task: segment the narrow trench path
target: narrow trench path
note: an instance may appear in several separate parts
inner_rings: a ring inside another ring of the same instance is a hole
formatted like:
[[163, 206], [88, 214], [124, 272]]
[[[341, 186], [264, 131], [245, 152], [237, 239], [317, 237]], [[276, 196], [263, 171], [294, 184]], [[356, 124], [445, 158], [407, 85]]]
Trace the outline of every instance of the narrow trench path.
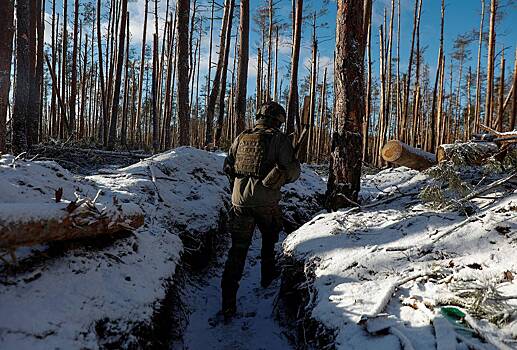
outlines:
[[[219, 256], [214, 263], [199, 280], [191, 280], [186, 286], [185, 294], [187, 307], [192, 311], [189, 323], [185, 331], [182, 344], [173, 345], [173, 349], [201, 350], [208, 349], [239, 349], [254, 350], [265, 349], [269, 350], [284, 349], [292, 349], [282, 328], [274, 318], [274, 306], [280, 286], [280, 279], [275, 280], [268, 288], [261, 288], [260, 283], [260, 252], [261, 242], [260, 233], [256, 229], [248, 255], [243, 278], [238, 293], [237, 316], [228, 325], [215, 317], [220, 308], [221, 298], [220, 281], [227, 254]], [[280, 247], [281, 241], [277, 246], [277, 252]]]

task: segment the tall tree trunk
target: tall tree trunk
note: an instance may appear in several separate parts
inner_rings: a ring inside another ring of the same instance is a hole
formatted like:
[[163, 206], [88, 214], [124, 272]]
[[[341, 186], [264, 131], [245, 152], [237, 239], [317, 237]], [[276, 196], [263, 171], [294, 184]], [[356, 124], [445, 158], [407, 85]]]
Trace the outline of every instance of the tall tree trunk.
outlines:
[[438, 135], [439, 125], [439, 121], [437, 113], [435, 113], [436, 109], [437, 101], [437, 95], [438, 85], [442, 69], [443, 43], [444, 24], [445, 8], [445, 4], [444, 0], [442, 0], [441, 7], [440, 45], [439, 49], [438, 58], [438, 62], [435, 81], [434, 85], [432, 103], [432, 108], [430, 117], [431, 119], [430, 128], [429, 132], [430, 138], [428, 151], [433, 153], [436, 151], [439, 142], [437, 142], [436, 137]]
[[98, 49], [99, 71], [101, 98], [102, 123], [102, 127], [99, 128], [99, 135], [102, 136], [101, 139], [106, 146], [107, 144], [107, 135], [106, 133], [108, 121], [108, 115], [107, 98], [105, 88], [105, 83], [103, 62], [102, 39], [101, 16], [101, 0], [97, 0], [97, 12], [96, 16], [97, 24], [97, 39]]
[[6, 121], [9, 102], [9, 94], [11, 82], [10, 76], [11, 72], [11, 65], [13, 50], [13, 39], [14, 27], [13, 23], [14, 17], [14, 0], [7, 0], [0, 8], [0, 18], [3, 18], [0, 22], [0, 153], [6, 151]]
[[178, 0], [177, 5], [177, 59], [178, 74], [177, 85], [177, 101], [179, 128], [179, 146], [189, 145], [190, 123], [189, 100], [189, 31], [188, 27], [189, 23], [190, 4], [190, 0]]
[[228, 27], [228, 23], [230, 20], [230, 12], [233, 12], [233, 8], [234, 0], [226, 0], [225, 4], [220, 36], [219, 55], [218, 62], [212, 87], [211, 89], [207, 107], [205, 141], [205, 145], [210, 145], [213, 141], [212, 134], [213, 124], [213, 120], [215, 112], [215, 108], [217, 101], [217, 97], [219, 96], [221, 79], [223, 71], [226, 67], [224, 64], [224, 53], [226, 46], [226, 42]]
[[119, 108], [119, 104], [122, 76], [122, 69], [124, 65], [125, 45], [126, 25], [128, 13], [127, 12], [127, 0], [121, 0], [121, 14], [118, 44], [119, 45], [117, 53], [115, 78], [114, 83], [114, 92], [111, 111], [111, 115], [109, 133], [108, 148], [113, 149], [115, 145], [117, 133], [116, 132]]
[[295, 120], [299, 121], [298, 80], [298, 69], [300, 53], [302, 24], [303, 20], [302, 13], [303, 15], [303, 0], [296, 0], [296, 11], [295, 11], [293, 27], [294, 27], [292, 52], [291, 63], [291, 74], [289, 92], [287, 114], [286, 130], [288, 134], [294, 132]]
[[475, 125], [474, 132], [479, 132], [480, 122], [481, 98], [481, 55], [483, 39], [483, 30], [485, 14], [485, 0], [481, 0], [481, 15], [479, 32], [478, 51], [477, 59], [476, 78], [476, 86], [475, 109]]
[[70, 127], [69, 134], [75, 133], [76, 119], [76, 107], [77, 85], [77, 68], [78, 46], [78, 35], [79, 7], [79, 0], [74, 0], [74, 16], [73, 39], [72, 64], [71, 71], [71, 86], [69, 104], [69, 125]]
[[497, 0], [491, 0], [490, 16], [489, 37], [488, 47], [487, 70], [487, 85], [486, 89], [485, 112], [485, 124], [491, 127], [492, 125], [492, 119], [493, 105], [492, 101], [493, 95], [494, 66], [495, 54], [495, 43], [496, 39], [495, 24], [497, 12]]
[[363, 2], [351, 0], [338, 0], [336, 35], [335, 82], [335, 115], [338, 119], [338, 132], [333, 135], [326, 206], [330, 210], [336, 210], [341, 207], [345, 207], [357, 202], [360, 186], [362, 150], [362, 126], [365, 108], [364, 103], [364, 51], [366, 35], [363, 24]]
[[157, 92], [158, 84], [158, 34], [154, 32], [153, 37], [153, 57], [152, 80], [152, 144], [153, 150], [156, 154], [160, 149], [159, 130], [159, 122], [157, 100], [158, 96], [158, 90]]
[[227, 77], [227, 71], [231, 41], [232, 24], [234, 4], [235, 0], [231, 0], [230, 7], [229, 15], [227, 20], [226, 27], [225, 35], [226, 35], [224, 51], [223, 56], [223, 64], [222, 68], [220, 84], [219, 93], [219, 107], [216, 131], [214, 141], [215, 145], [219, 147], [222, 134], [222, 132], [225, 110], [226, 85]]
[[517, 108], [517, 49], [516, 47], [514, 62], [514, 67], [513, 86], [513, 90], [512, 107], [509, 124], [509, 129], [510, 131], [514, 130], [515, 126], [516, 126]]
[[16, 71], [14, 91], [14, 100], [12, 126], [12, 152], [16, 154], [26, 150], [27, 148], [27, 122], [29, 118], [28, 112], [28, 108], [30, 101], [30, 71], [31, 59], [29, 53], [30, 10], [30, 4], [31, 0], [17, 0], [16, 42]]
[[503, 49], [501, 58], [500, 71], [500, 80], [499, 89], [498, 108], [499, 108], [498, 112], [498, 116], [495, 125], [497, 131], [502, 132], [503, 130], [503, 126], [504, 104], [504, 99], [505, 77], [505, 66], [504, 49]]
[[239, 50], [237, 78], [237, 84], [235, 98], [236, 134], [240, 134], [245, 128], [246, 98], [247, 88], [249, 53], [249, 0], [241, 0], [240, 5], [239, 45]]
[[[142, 96], [145, 65], [146, 39], [147, 29], [148, 10], [148, 6], [149, 0], [145, 0], [144, 17], [143, 31], [141, 52], [140, 69], [139, 73], [138, 86], [138, 97], [136, 117], [136, 122], [135, 120], [137, 131], [138, 139], [142, 138], [141, 137], [141, 131], [142, 107]], [[134, 142], [134, 140], [131, 141]]]
[[405, 101], [403, 111], [404, 113], [402, 129], [403, 134], [406, 135], [407, 122], [408, 118], [409, 107], [410, 87], [411, 85], [412, 71], [414, 52], [414, 48], [416, 31], [418, 23], [418, 17], [419, 9], [421, 5], [421, 0], [415, 0], [414, 14], [414, 18], [412, 34], [411, 45], [409, 59], [408, 67], [407, 80], [405, 90]]

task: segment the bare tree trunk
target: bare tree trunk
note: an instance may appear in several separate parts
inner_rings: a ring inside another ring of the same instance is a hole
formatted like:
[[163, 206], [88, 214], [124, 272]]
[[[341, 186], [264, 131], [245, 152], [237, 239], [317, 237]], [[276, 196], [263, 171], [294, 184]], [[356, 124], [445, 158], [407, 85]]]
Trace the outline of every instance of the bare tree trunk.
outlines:
[[216, 146], [219, 146], [222, 133], [225, 109], [226, 84], [227, 76], [227, 71], [231, 41], [232, 24], [234, 4], [235, 0], [231, 0], [229, 14], [227, 21], [225, 35], [226, 35], [223, 59], [223, 64], [222, 68], [220, 84], [219, 93], [219, 112], [218, 116], [214, 142]]
[[111, 111], [111, 115], [109, 133], [108, 148], [113, 149], [116, 142], [116, 132], [119, 107], [120, 92], [122, 79], [122, 69], [124, 65], [124, 58], [125, 50], [124, 52], [126, 29], [126, 25], [128, 13], [127, 12], [127, 0], [121, 0], [121, 14], [118, 43], [119, 47], [117, 52], [118, 56], [116, 60], [116, 69], [114, 85], [114, 92]]
[[440, 75], [443, 68], [442, 66], [443, 46], [444, 21], [445, 11], [445, 4], [444, 0], [442, 0], [441, 11], [441, 16], [440, 45], [438, 57], [438, 63], [435, 80], [433, 92], [432, 107], [431, 115], [430, 116], [431, 120], [430, 127], [430, 138], [428, 151], [435, 152], [439, 142], [437, 142], [436, 137], [438, 134], [439, 126], [439, 122], [438, 115], [435, 113], [437, 101], [436, 102], [437, 96], [438, 83], [440, 79]]
[[99, 133], [104, 144], [107, 145], [107, 129], [108, 117], [107, 98], [105, 88], [104, 69], [103, 65], [102, 42], [101, 14], [101, 0], [97, 0], [97, 12], [96, 16], [97, 24], [97, 39], [98, 49], [99, 71], [101, 98], [102, 124], [102, 128], [99, 128]]
[[274, 12], [273, 4], [273, 0], [269, 0], [268, 9], [269, 16], [268, 37], [268, 55], [267, 68], [266, 91], [266, 100], [269, 101], [271, 100], [271, 83], [272, 61], [272, 53], [273, 31], [273, 10]]
[[158, 78], [158, 34], [154, 32], [153, 37], [153, 58], [152, 81], [152, 144], [153, 150], [156, 154], [160, 149], [159, 130], [159, 125], [157, 100], [158, 90], [157, 92], [158, 84], [157, 80]]
[[371, 110], [372, 76], [372, 68], [371, 45], [371, 19], [370, 21], [371, 11], [369, 16], [365, 18], [368, 22], [367, 33], [367, 51], [368, 73], [368, 77], [366, 89], [366, 97], [365, 120], [363, 130], [363, 153], [362, 158], [363, 162], [367, 162], [369, 158], [368, 159], [369, 139], [369, 130]]
[[302, 24], [303, 20], [302, 13], [303, 15], [303, 0], [296, 0], [296, 8], [293, 25], [294, 29], [292, 54], [291, 61], [291, 75], [289, 91], [287, 114], [286, 132], [289, 134], [294, 132], [295, 120], [298, 121], [297, 125], [299, 126], [299, 119], [298, 74], [298, 69], [300, 53]]
[[237, 84], [235, 98], [236, 134], [240, 134], [245, 128], [246, 99], [249, 55], [249, 0], [241, 0], [240, 5], [239, 45], [239, 56], [238, 61]]
[[76, 119], [76, 108], [77, 86], [77, 67], [78, 45], [78, 35], [79, 7], [79, 0], [74, 0], [74, 16], [73, 39], [72, 64], [71, 71], [71, 86], [69, 104], [69, 123], [70, 127], [69, 134], [75, 133]]
[[349, 0], [338, 0], [336, 35], [335, 90], [335, 99], [336, 103], [335, 114], [338, 119], [339, 126], [338, 132], [334, 134], [331, 150], [331, 155], [327, 193], [327, 208], [333, 210], [350, 205], [357, 202], [360, 186], [362, 150], [362, 127], [364, 112], [364, 51], [366, 35], [363, 31], [363, 4], [357, 1]]
[[129, 12], [126, 19], [127, 20], [126, 25], [126, 33], [125, 62], [124, 85], [124, 90], [123, 109], [122, 114], [121, 137], [121, 146], [127, 146], [128, 124], [128, 106], [130, 97], [129, 90], [129, 43], [130, 38], [129, 25]]
[[514, 130], [515, 126], [516, 126], [517, 108], [517, 48], [515, 52], [514, 65], [513, 87], [512, 109], [510, 117], [509, 125], [509, 129], [510, 131]]
[[497, 131], [502, 132], [503, 130], [503, 121], [504, 109], [504, 105], [505, 71], [505, 66], [504, 49], [503, 49], [501, 58], [500, 71], [500, 78], [499, 93], [498, 108], [499, 108], [498, 112], [498, 116], [495, 125]]
[[481, 96], [481, 56], [483, 37], [483, 31], [485, 12], [485, 0], [481, 0], [481, 15], [479, 32], [478, 53], [477, 59], [476, 78], [476, 84], [475, 117], [475, 125], [474, 132], [479, 132], [480, 122]]
[[189, 32], [188, 28], [189, 22], [190, 4], [190, 0], [178, 0], [177, 5], [177, 59], [178, 74], [177, 85], [177, 102], [179, 126], [179, 146], [189, 145], [190, 133], [189, 93]]
[[[277, 91], [278, 83], [278, 59], [279, 39], [279, 29], [277, 25], [276, 27], [275, 50], [275, 58], [274, 79], [274, 90], [273, 94], [275, 102], [276, 100], [277, 102], [279, 97], [278, 94], [278, 89]], [[281, 90], [280, 93], [281, 95]]]
[[14, 0], [7, 0], [0, 8], [0, 18], [3, 18], [0, 22], [0, 153], [6, 151], [6, 121], [9, 102], [9, 94], [11, 82], [10, 76], [11, 70], [11, 63], [13, 51], [13, 39], [14, 27], [13, 23], [14, 17]]
[[28, 106], [30, 102], [30, 71], [31, 59], [29, 53], [30, 10], [30, 0], [17, 0], [16, 29], [16, 71], [14, 91], [14, 101], [12, 121], [12, 152], [16, 154], [26, 150], [27, 148], [27, 122], [29, 118]]
[[[146, 39], [147, 28], [148, 10], [148, 6], [149, 0], [145, 0], [144, 19], [143, 29], [142, 46], [140, 66], [138, 85], [138, 97], [136, 117], [136, 122], [135, 120], [137, 130], [137, 134], [140, 135], [137, 139], [140, 139], [142, 118], [142, 97], [143, 85], [145, 66]], [[134, 140], [131, 141], [134, 142]]]
[[487, 85], [486, 89], [485, 112], [485, 125], [492, 127], [493, 126], [492, 121], [493, 103], [492, 103], [494, 72], [495, 48], [496, 35], [495, 28], [495, 24], [497, 12], [497, 0], [491, 0], [490, 17], [489, 38], [488, 47], [487, 70]]
[[226, 33], [228, 29], [227, 23], [230, 19], [230, 14], [233, 10], [233, 6], [234, 0], [226, 0], [225, 2], [224, 13], [222, 23], [220, 36], [219, 55], [218, 62], [214, 79], [212, 89], [211, 89], [207, 107], [205, 141], [205, 145], [210, 145], [213, 141], [212, 136], [213, 120], [215, 112], [215, 107], [219, 93], [221, 78], [223, 69], [227, 69], [224, 66], [224, 53], [226, 46]]

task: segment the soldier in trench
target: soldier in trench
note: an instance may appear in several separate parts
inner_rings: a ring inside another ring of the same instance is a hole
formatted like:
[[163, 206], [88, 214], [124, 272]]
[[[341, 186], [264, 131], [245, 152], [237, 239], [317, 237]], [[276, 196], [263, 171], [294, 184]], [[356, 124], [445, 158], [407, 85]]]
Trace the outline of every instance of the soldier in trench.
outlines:
[[248, 250], [251, 243], [255, 226], [259, 228], [262, 240], [261, 257], [261, 285], [266, 288], [279, 274], [275, 261], [275, 244], [283, 227], [282, 220], [282, 213], [278, 203], [281, 197], [280, 189], [285, 184], [296, 181], [300, 174], [300, 165], [296, 157], [291, 141], [287, 135], [280, 131], [280, 127], [287, 117], [284, 108], [276, 102], [267, 102], [259, 109], [255, 126], [239, 135], [232, 144], [224, 164], [224, 170], [230, 180], [232, 191], [232, 202], [233, 206], [230, 213], [229, 228], [232, 239], [232, 245], [226, 262], [221, 284], [222, 290], [222, 313], [227, 322], [236, 314], [236, 295], [242, 275]]

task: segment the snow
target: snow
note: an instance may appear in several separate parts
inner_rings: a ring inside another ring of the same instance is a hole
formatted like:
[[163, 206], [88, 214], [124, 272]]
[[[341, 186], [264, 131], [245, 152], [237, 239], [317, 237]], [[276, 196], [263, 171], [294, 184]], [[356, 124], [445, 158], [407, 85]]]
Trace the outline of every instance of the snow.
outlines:
[[[194, 236], [217, 230], [220, 211], [228, 205], [228, 182], [221, 171], [223, 158], [215, 154], [190, 148], [181, 148], [143, 160], [134, 165], [105, 174], [86, 177], [75, 176], [54, 162], [16, 160], [7, 154], [0, 158], [0, 208], [12, 207], [10, 211], [0, 211], [0, 224], [18, 218], [26, 219], [55, 215], [44, 207], [55, 206], [59, 211], [64, 204], [75, 199], [75, 194], [92, 198], [101, 190], [97, 203], [107, 205], [116, 197], [119, 202], [136, 204], [146, 215], [145, 224], [131, 235], [123, 237], [100, 247], [89, 247], [76, 244], [54, 257], [52, 245], [29, 248], [20, 248], [16, 251], [21, 269], [12, 273], [3, 273], [0, 282], [0, 342], [3, 348], [32, 349], [65, 348], [99, 348], [105, 340], [99, 332], [100, 324], [111, 330], [127, 345], [138, 342], [131, 333], [140, 326], [149, 324], [158, 302], [164, 298], [166, 280], [174, 276], [177, 266], [180, 262], [183, 245], [178, 235], [184, 231]], [[55, 203], [55, 192], [59, 187], [63, 188], [63, 203]], [[157, 180], [151, 180], [151, 171]], [[40, 205], [41, 210], [32, 210]]]
[[193, 306], [189, 324], [185, 332], [182, 345], [176, 344], [173, 348], [178, 348], [194, 350], [201, 349], [246, 349], [253, 350], [266, 349], [271, 350], [290, 349], [291, 347], [286, 337], [274, 318], [274, 307], [279, 287], [279, 280], [274, 281], [268, 288], [261, 288], [260, 283], [260, 253], [261, 241], [259, 231], [256, 230], [248, 255], [247, 261], [238, 294], [237, 306], [238, 316], [227, 324], [215, 316], [220, 309], [221, 297], [220, 283], [226, 254], [220, 257], [214, 267], [205, 273], [210, 277], [192, 281], [187, 287], [187, 303]]
[[[94, 198], [97, 206], [112, 208], [114, 200], [126, 207], [133, 207], [145, 213], [145, 225], [132, 233], [113, 238], [97, 238], [80, 242], [16, 248], [17, 268], [0, 265], [0, 347], [7, 349], [62, 349], [114, 347], [143, 347], [139, 332], [153, 327], [152, 320], [167, 292], [169, 283], [176, 283], [174, 277], [185, 249], [180, 237], [186, 235], [200, 242], [208, 235], [218, 234], [220, 219], [229, 206], [228, 180], [221, 170], [225, 154], [209, 152], [183, 147], [156, 155], [124, 168], [103, 170], [101, 174], [83, 177], [73, 174], [52, 161], [28, 161], [8, 155], [0, 156], [0, 227], [12, 222], [49, 218], [60, 214], [66, 205], [77, 198]], [[255, 238], [241, 292], [240, 302], [245, 310], [257, 310], [257, 315], [243, 320], [234, 334], [242, 339], [257, 330], [256, 341], [261, 340], [260, 331], [268, 335], [275, 331], [279, 333], [269, 341], [272, 348], [285, 348], [286, 341], [270, 313], [276, 290], [275, 285], [266, 290], [256, 290], [258, 265], [257, 260], [259, 239]], [[324, 192], [325, 182], [305, 166], [300, 181], [287, 187], [283, 203], [287, 219], [296, 224], [310, 218], [320, 205], [314, 198]], [[208, 320], [220, 305], [218, 286], [221, 266], [205, 278], [201, 291], [191, 290], [193, 306], [206, 299], [211, 308], [194, 309], [191, 325], [197, 325], [200, 318], [205, 320], [199, 324], [203, 337]], [[63, 188], [62, 200], [57, 204], [55, 199], [58, 188]], [[249, 324], [249, 330], [244, 330], [244, 324]]]
[[[427, 176], [407, 168], [395, 168], [364, 177], [360, 197], [366, 206], [363, 210], [345, 210], [318, 215], [288, 237], [283, 244], [283, 253], [305, 263], [306, 269], [313, 265], [315, 278], [313, 284], [317, 297], [312, 306], [312, 318], [336, 332], [335, 342], [338, 349], [398, 349], [403, 348], [436, 349], [437, 342], [432, 323], [439, 316], [441, 303], [449, 301], [455, 287], [463, 280], [477, 282], [485, 280], [495, 281], [503, 295], [508, 297], [517, 296], [517, 284], [512, 281], [503, 282], [504, 271], [517, 272], [517, 261], [514, 257], [517, 225], [517, 190], [497, 200], [479, 199], [476, 203], [483, 213], [432, 244], [430, 235], [440, 233], [466, 219], [457, 213], [435, 211], [421, 203], [416, 194], [429, 180]], [[516, 321], [499, 328], [482, 327], [483, 332], [512, 348], [517, 346], [511, 333]], [[365, 325], [378, 318], [390, 317], [384, 332], [371, 334]], [[499, 347], [471, 338], [466, 340], [482, 348], [494, 348]], [[509, 309], [517, 310], [517, 299], [506, 300]], [[454, 337], [454, 349], [463, 342]], [[376, 201], [383, 204], [373, 207], [368, 204]], [[445, 334], [450, 331], [438, 322]], [[440, 344], [440, 348], [449, 348], [450, 344]], [[391, 197], [394, 201], [382, 201]], [[385, 248], [401, 248], [390, 251]]]

